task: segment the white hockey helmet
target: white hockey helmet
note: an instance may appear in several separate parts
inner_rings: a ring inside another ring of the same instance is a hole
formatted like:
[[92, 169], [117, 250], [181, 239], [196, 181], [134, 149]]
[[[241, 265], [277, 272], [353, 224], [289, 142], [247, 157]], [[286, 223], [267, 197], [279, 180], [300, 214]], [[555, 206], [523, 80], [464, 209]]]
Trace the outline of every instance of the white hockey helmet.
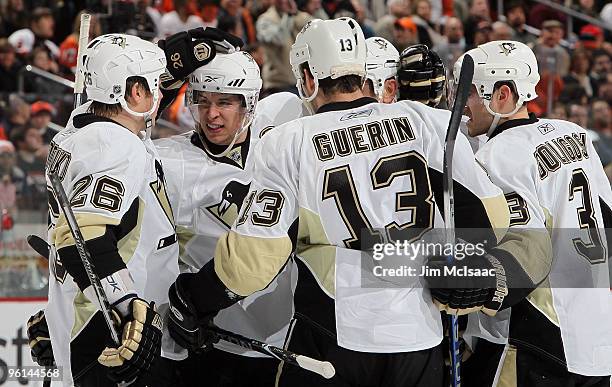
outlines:
[[366, 62], [366, 78], [372, 82], [374, 91], [380, 101], [384, 91], [384, 84], [387, 79], [396, 78], [399, 65], [399, 53], [395, 47], [386, 39], [379, 37], [371, 37], [366, 40], [367, 53]]
[[[497, 125], [500, 118], [510, 116], [516, 113], [524, 103], [537, 98], [536, 86], [540, 79], [536, 57], [532, 50], [523, 43], [515, 41], [493, 41], [478, 46], [462, 55], [454, 65], [453, 74], [454, 82], [457, 82], [460, 72], [463, 58], [467, 53], [474, 59], [474, 73], [472, 84], [476, 87], [478, 94], [483, 100], [485, 108], [495, 117], [487, 134], [491, 134]], [[495, 112], [489, 107], [495, 84], [501, 81], [511, 81], [518, 96], [515, 108], [512, 112], [504, 114]]]
[[200, 124], [200, 119], [198, 103], [200, 99], [198, 94], [202, 92], [229, 94], [237, 94], [243, 96], [244, 117], [240, 128], [236, 133], [232, 142], [225, 151], [218, 155], [213, 155], [220, 157], [230, 151], [238, 136], [247, 130], [253, 119], [262, 84], [259, 67], [250, 54], [242, 51], [226, 54], [218, 53], [211, 62], [197, 69], [189, 76], [189, 83], [185, 95], [186, 104], [197, 124]]
[[[166, 66], [166, 59], [163, 50], [153, 43], [144, 40], [135, 36], [123, 34], [107, 34], [98, 37], [91, 41], [84, 53], [82, 66], [78, 66], [83, 73], [88, 99], [107, 104], [120, 104], [129, 114], [139, 117], [144, 117], [148, 128], [151, 124], [151, 116], [156, 108], [159, 97], [160, 76], [164, 73]], [[154, 99], [151, 109], [145, 113], [134, 112], [128, 106], [125, 97], [127, 79], [135, 76], [141, 77], [146, 80]]]
[[[330, 20], [315, 19], [308, 22], [297, 35], [290, 52], [290, 63], [297, 82], [296, 85], [300, 96], [304, 102], [310, 102], [315, 98], [318, 92], [318, 80], [330, 77], [334, 79], [348, 75], [357, 75], [365, 79], [366, 73], [365, 66], [367, 50], [363, 33], [358, 23], [353, 19], [346, 17]], [[315, 89], [311, 96], [306, 96], [303, 86], [303, 73], [301, 68], [303, 63], [307, 63], [315, 83]]]

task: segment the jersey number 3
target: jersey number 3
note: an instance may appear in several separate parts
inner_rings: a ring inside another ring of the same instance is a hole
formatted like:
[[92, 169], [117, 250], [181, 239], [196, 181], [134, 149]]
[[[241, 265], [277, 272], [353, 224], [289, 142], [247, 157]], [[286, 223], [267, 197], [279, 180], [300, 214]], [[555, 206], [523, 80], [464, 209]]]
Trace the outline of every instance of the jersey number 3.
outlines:
[[[434, 203], [426, 161], [417, 153], [412, 151], [379, 159], [371, 171], [370, 176], [373, 190], [378, 190], [390, 186], [397, 177], [408, 176], [410, 180], [410, 190], [395, 193], [395, 212], [412, 210], [412, 218], [410, 222], [399, 224], [394, 221], [384, 226], [390, 240], [401, 240], [412, 241], [418, 238], [433, 225]], [[374, 230], [363, 210], [349, 165], [345, 165], [325, 171], [322, 200], [333, 198], [351, 237], [344, 240], [345, 247], [352, 249], [367, 249], [374, 243], [379, 243], [384, 241], [380, 231]]]
[[575, 193], [582, 192], [582, 205], [577, 210], [578, 219], [580, 228], [588, 230], [590, 241], [585, 243], [581, 238], [573, 238], [574, 245], [578, 253], [585, 258], [592, 264], [602, 263], [606, 261], [606, 252], [604, 247], [598, 230], [598, 226], [594, 211], [590, 190], [589, 182], [584, 170], [579, 168], [572, 171], [572, 178], [569, 187], [569, 201], [575, 200]]

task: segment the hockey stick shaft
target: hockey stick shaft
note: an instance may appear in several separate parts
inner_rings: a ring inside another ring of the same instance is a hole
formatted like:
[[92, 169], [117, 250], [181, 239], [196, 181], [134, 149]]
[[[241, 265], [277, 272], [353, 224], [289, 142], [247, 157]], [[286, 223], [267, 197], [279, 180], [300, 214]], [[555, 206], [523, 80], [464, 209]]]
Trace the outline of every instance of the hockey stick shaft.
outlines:
[[[291, 352], [265, 343], [254, 339], [247, 338], [241, 335], [218, 328], [213, 329], [218, 337], [223, 340], [237, 345], [278, 359], [316, 373], [326, 378], [331, 378], [335, 374], [335, 370], [332, 364], [328, 362], [324, 362]], [[43, 239], [35, 235], [29, 235], [27, 239], [29, 245], [39, 254], [46, 259], [49, 259], [49, 253], [50, 247]]]
[[[444, 178], [443, 182], [444, 200], [444, 218], [446, 234], [446, 242], [452, 246], [455, 245], [454, 193], [453, 190], [453, 159], [455, 143], [460, 124], [463, 111], [465, 107], [472, 83], [474, 68], [474, 62], [470, 55], [464, 55], [455, 98], [453, 105], [445, 142], [444, 150], [443, 171]], [[451, 365], [451, 381], [453, 387], [460, 387], [461, 383], [460, 368], [460, 355], [458, 331], [458, 321], [457, 316], [451, 315], [449, 334]]]
[[76, 246], [79, 255], [91, 285], [95, 293], [96, 298], [114, 343], [120, 346], [119, 336], [116, 330], [110, 315], [111, 308], [99, 278], [95, 272], [95, 268], [74, 214], [71, 207], [65, 191], [62, 185], [59, 177], [55, 171], [51, 171], [48, 173], [53, 192], [56, 197], [68, 224]]
[[74, 109], [82, 104], [84, 84], [85, 77], [81, 70], [83, 63], [83, 55], [88, 43], [91, 15], [84, 12], [81, 16], [80, 23], [79, 38], [77, 56], [77, 63], [75, 76], [74, 93]]
[[299, 355], [294, 353], [265, 343], [254, 339], [247, 338], [241, 335], [218, 328], [214, 328], [213, 330], [220, 339], [237, 345], [278, 359], [287, 363], [318, 374], [327, 379], [332, 378], [335, 374], [335, 370], [333, 366], [330, 362], [317, 360], [303, 355]]

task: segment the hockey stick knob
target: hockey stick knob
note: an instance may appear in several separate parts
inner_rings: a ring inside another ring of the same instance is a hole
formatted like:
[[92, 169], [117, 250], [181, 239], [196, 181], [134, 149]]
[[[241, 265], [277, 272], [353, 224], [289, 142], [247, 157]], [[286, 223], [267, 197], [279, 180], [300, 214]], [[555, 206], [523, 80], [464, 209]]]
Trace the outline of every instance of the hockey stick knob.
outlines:
[[302, 368], [316, 373], [322, 376], [327, 379], [332, 378], [335, 374], [335, 369], [331, 363], [326, 361], [322, 361], [316, 360], [306, 356], [299, 355], [296, 359], [298, 365]]

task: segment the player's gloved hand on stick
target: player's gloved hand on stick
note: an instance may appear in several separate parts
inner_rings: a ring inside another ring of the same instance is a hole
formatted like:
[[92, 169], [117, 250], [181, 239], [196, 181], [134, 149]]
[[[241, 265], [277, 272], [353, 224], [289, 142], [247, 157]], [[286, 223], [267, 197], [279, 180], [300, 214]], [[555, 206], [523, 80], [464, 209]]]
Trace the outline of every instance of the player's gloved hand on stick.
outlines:
[[429, 269], [425, 278], [431, 294], [438, 308], [450, 314], [461, 315], [474, 312], [481, 311], [491, 316], [495, 315], [502, 305], [504, 298], [508, 293], [505, 271], [503, 266], [498, 259], [488, 253], [484, 255], [470, 255], [461, 260], [454, 259], [450, 260], [447, 256], [431, 256], [427, 258], [426, 263]]
[[51, 366], [54, 362], [53, 352], [49, 334], [49, 330], [44, 312], [44, 310], [41, 310], [30, 317], [27, 324], [27, 332], [32, 359], [41, 366]]
[[218, 337], [206, 327], [212, 327], [212, 320], [215, 315], [198, 316], [196, 309], [187, 290], [186, 283], [196, 274], [184, 273], [178, 276], [174, 284], [172, 284], [169, 290], [169, 297], [170, 305], [169, 312], [168, 327], [171, 337], [181, 346], [191, 351], [199, 351], [211, 349], [213, 344], [219, 341]]
[[123, 320], [127, 320], [122, 329], [121, 342], [119, 348], [106, 348], [98, 358], [98, 362], [109, 368], [108, 378], [115, 382], [131, 382], [149, 370], [151, 366], [161, 355], [162, 321], [161, 316], [157, 313], [153, 302], [149, 303], [139, 298], [135, 298], [130, 301], [128, 309], [129, 315]]
[[199, 27], [194, 29], [179, 32], [159, 41], [158, 46], [164, 50], [167, 61], [166, 73], [162, 75], [161, 79], [163, 88], [168, 90], [180, 87], [185, 79], [196, 69], [212, 61], [217, 53], [230, 53], [235, 51], [244, 45], [242, 39], [231, 34], [212, 27]]

